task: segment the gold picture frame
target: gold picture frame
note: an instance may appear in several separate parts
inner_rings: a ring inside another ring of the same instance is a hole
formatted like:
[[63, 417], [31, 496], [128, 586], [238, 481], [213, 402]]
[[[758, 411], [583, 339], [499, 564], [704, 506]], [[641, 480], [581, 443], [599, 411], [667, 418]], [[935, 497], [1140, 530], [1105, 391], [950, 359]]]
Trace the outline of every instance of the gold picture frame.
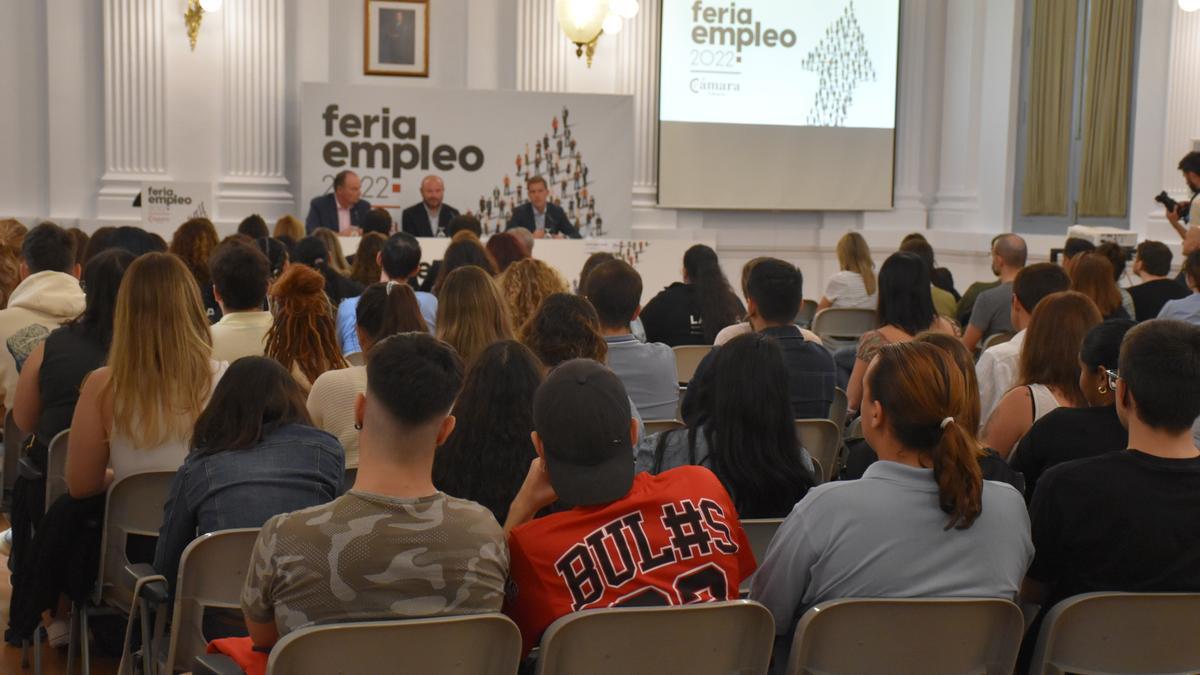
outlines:
[[365, 0], [364, 33], [364, 74], [382, 76], [429, 77], [429, 0]]

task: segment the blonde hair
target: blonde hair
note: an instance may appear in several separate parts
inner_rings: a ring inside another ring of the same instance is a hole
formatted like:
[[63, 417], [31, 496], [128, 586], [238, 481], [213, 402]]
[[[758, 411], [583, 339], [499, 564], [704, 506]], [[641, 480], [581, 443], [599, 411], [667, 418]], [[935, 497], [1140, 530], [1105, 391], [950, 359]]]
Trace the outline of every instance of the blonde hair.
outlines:
[[514, 338], [508, 307], [492, 277], [484, 270], [476, 266], [466, 266], [455, 270], [446, 277], [439, 296], [436, 325], [438, 337], [455, 348], [465, 363], [470, 364], [474, 357], [481, 353], [492, 343]]
[[0, 309], [6, 308], [13, 291], [20, 282], [20, 254], [18, 249], [0, 240]]
[[329, 257], [328, 261], [329, 266], [344, 276], [349, 276], [351, 272], [351, 267], [344, 254], [339, 237], [332, 230], [323, 227], [319, 227], [314, 231], [312, 235], [324, 243], [326, 247]]
[[111, 395], [113, 410], [113, 432], [128, 437], [136, 448], [152, 448], [173, 440], [187, 440], [212, 388], [211, 334], [197, 285], [191, 273], [180, 259], [170, 254], [153, 252], [140, 256], [129, 266], [119, 290], [114, 317], [113, 339], [108, 360], [111, 375], [104, 394]]
[[22, 223], [15, 219], [10, 218], [6, 219], [0, 219], [0, 242], [11, 247], [19, 252], [28, 230]]
[[512, 325], [519, 330], [531, 319], [544, 299], [555, 293], [565, 293], [569, 291], [568, 284], [557, 270], [543, 261], [531, 258], [527, 258], [513, 263], [499, 279], [499, 285], [511, 312]]
[[303, 223], [294, 216], [289, 214], [281, 217], [277, 220], [274, 227], [272, 236], [277, 238], [283, 236], [291, 237], [296, 243], [307, 235]]
[[836, 249], [840, 270], [858, 273], [861, 277], [867, 294], [874, 295], [877, 290], [877, 283], [874, 269], [875, 267], [867, 241], [857, 232], [848, 232], [839, 239]]

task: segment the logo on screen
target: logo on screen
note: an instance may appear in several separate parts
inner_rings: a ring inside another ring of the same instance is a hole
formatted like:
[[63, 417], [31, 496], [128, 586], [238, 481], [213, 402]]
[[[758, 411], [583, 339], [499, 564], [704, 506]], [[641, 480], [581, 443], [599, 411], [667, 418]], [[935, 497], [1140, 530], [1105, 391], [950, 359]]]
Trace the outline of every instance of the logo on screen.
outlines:
[[[430, 165], [441, 171], [451, 171], [458, 168], [468, 172], [478, 171], [484, 164], [485, 158], [482, 149], [475, 145], [465, 145], [460, 150], [446, 144], [432, 145], [429, 135], [418, 133], [418, 119], [414, 116], [392, 116], [390, 109], [384, 106], [378, 114], [341, 113], [337, 104], [329, 104], [322, 114], [326, 142], [322, 149], [322, 159], [329, 168], [372, 169], [376, 168], [391, 169], [393, 179], [400, 179], [404, 170], [416, 169], [429, 170]], [[354, 139], [348, 142], [340, 138]]]
[[795, 46], [797, 39], [795, 32], [789, 29], [763, 28], [761, 22], [755, 20], [752, 8], [744, 7], [738, 8], [735, 2], [728, 5], [705, 5], [698, 0], [692, 5], [692, 41], [699, 45], [733, 47], [739, 55], [744, 48], [751, 47], [773, 48], [777, 47], [790, 48]]

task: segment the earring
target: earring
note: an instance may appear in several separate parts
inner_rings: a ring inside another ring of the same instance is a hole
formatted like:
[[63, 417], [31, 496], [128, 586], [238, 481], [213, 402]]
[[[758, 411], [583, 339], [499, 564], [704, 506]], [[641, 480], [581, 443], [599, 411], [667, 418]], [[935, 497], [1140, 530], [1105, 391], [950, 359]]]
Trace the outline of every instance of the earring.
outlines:
[[1101, 384], [1097, 389], [1098, 393], [1102, 395], [1107, 394], [1109, 391], [1108, 387], [1104, 384]]
[[361, 431], [363, 427], [361, 423], [356, 422], [353, 426], [355, 430]]

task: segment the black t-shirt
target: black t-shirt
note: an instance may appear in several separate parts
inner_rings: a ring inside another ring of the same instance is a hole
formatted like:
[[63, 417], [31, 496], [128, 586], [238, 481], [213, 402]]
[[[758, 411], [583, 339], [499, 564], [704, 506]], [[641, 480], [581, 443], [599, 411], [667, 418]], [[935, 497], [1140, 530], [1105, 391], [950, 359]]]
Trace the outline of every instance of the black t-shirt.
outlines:
[[1127, 431], [1121, 424], [1113, 405], [1082, 408], [1057, 408], [1036, 421], [1019, 443], [1010, 460], [1012, 467], [1024, 475], [1027, 487], [1026, 500], [1032, 500], [1039, 480], [1045, 471], [1058, 464], [1121, 450], [1127, 447]]
[[660, 342], [670, 346], [712, 344], [704, 338], [704, 330], [698, 299], [693, 285], [676, 282], [657, 294], [645, 307], [640, 315], [648, 342]]
[[1152, 280], [1129, 288], [1128, 290], [1133, 300], [1135, 308], [1136, 320], [1140, 322], [1156, 318], [1167, 301], [1188, 297], [1191, 291], [1172, 280], [1163, 278]]
[[1104, 591], [1147, 592], [1200, 592], [1200, 459], [1165, 459], [1129, 449], [1062, 464], [1044, 473], [1031, 504], [1032, 539], [1037, 552], [1027, 576], [1052, 586], [1046, 608], [1066, 597], [1082, 593]]

